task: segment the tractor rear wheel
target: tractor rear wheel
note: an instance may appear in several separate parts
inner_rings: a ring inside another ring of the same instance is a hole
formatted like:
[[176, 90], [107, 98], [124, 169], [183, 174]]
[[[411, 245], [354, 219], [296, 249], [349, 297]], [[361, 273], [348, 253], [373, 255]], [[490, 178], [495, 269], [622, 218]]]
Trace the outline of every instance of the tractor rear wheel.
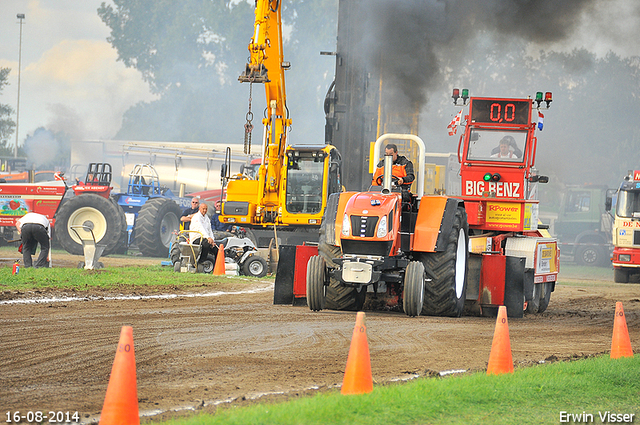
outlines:
[[411, 261], [408, 265], [405, 271], [403, 297], [403, 307], [406, 314], [412, 318], [421, 314], [423, 308], [425, 287], [425, 271], [423, 263], [418, 261]]
[[155, 257], [167, 257], [169, 253], [169, 248], [175, 237], [173, 232], [177, 232], [179, 228], [179, 217], [182, 215], [180, 209], [176, 202], [168, 198], [152, 198], [147, 200], [140, 210], [134, 226], [135, 238], [135, 243], [138, 247], [144, 256]]
[[313, 311], [319, 311], [323, 309], [325, 305], [326, 289], [325, 283], [326, 271], [325, 262], [321, 256], [312, 256], [309, 260], [307, 265], [306, 286], [306, 297], [309, 308]]
[[463, 313], [466, 294], [466, 280], [468, 265], [468, 228], [466, 212], [463, 207], [458, 207], [455, 214], [451, 228], [442, 230], [443, 232], [448, 231], [445, 241], [447, 245], [443, 252], [426, 253], [421, 256], [427, 275], [431, 279], [425, 286], [425, 294], [422, 315], [429, 315], [459, 317]]
[[325, 307], [328, 309], [346, 311], [359, 311], [363, 308], [366, 298], [367, 288], [363, 286], [359, 288], [348, 286], [345, 285], [335, 279], [331, 278], [329, 284], [326, 289], [326, 296]]
[[113, 252], [117, 247], [125, 224], [123, 211], [116, 204], [105, 198], [96, 194], [86, 193], [74, 197], [63, 203], [56, 214], [55, 235], [57, 241], [61, 247], [71, 254], [78, 255], [84, 255], [82, 240], [92, 240], [91, 231], [83, 230], [82, 226], [92, 229], [97, 244], [105, 246], [103, 255]]

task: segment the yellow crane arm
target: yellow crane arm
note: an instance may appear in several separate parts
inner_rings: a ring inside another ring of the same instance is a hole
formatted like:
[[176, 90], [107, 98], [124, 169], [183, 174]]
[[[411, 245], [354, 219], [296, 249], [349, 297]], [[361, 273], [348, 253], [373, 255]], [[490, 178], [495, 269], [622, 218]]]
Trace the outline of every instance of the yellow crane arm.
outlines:
[[259, 187], [263, 193], [259, 194], [259, 199], [263, 199], [265, 204], [278, 204], [277, 195], [280, 189], [282, 168], [285, 160], [286, 137], [287, 129], [291, 122], [287, 115], [284, 70], [289, 68], [289, 64], [284, 61], [283, 50], [281, 11], [281, 0], [256, 0], [254, 34], [248, 46], [250, 57], [244, 72], [239, 78], [240, 82], [264, 83], [268, 110], [268, 116], [263, 121], [265, 138], [262, 155], [263, 161], [258, 173]]

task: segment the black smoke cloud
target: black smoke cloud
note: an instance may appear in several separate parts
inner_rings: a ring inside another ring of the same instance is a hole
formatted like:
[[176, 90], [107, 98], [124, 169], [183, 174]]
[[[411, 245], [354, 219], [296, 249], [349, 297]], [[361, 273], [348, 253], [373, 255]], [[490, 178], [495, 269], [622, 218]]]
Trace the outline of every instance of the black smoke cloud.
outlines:
[[593, 13], [593, 7], [597, 0], [486, 0], [480, 1], [458, 0], [400, 0], [394, 1], [370, 0], [361, 2], [361, 19], [357, 24], [363, 35], [359, 51], [362, 56], [359, 60], [380, 72], [384, 79], [400, 96], [401, 102], [408, 98], [414, 107], [420, 108], [427, 103], [429, 90], [435, 86], [441, 77], [443, 59], [453, 63], [464, 60], [464, 54], [471, 42], [484, 32], [488, 32], [507, 43], [509, 39], [515, 37], [540, 44], [562, 41], [571, 35], [584, 18]]

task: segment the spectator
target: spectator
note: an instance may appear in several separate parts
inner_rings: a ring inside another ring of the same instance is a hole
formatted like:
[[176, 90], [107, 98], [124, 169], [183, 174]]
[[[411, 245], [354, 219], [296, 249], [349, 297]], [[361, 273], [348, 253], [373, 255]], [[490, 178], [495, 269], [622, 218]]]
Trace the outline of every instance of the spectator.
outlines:
[[214, 236], [211, 228], [210, 221], [207, 216], [208, 208], [207, 204], [203, 202], [199, 206], [199, 211], [192, 216], [190, 222], [190, 238], [192, 244], [202, 244], [202, 251], [199, 260], [200, 263], [206, 260], [210, 252], [217, 256], [217, 247], [214, 241]]
[[231, 236], [231, 232], [233, 231], [234, 227], [233, 225], [220, 221], [221, 205], [221, 200], [216, 200], [214, 204], [214, 209], [213, 213], [211, 217], [211, 227], [217, 239], [221, 239], [228, 236]]
[[191, 207], [186, 209], [182, 214], [180, 220], [183, 224], [183, 230], [189, 230], [192, 217], [199, 211], [199, 196], [197, 196], [192, 198], [191, 203]]
[[32, 267], [32, 254], [36, 252], [38, 243], [40, 244], [41, 250], [40, 254], [35, 264], [35, 268], [45, 267], [49, 267], [49, 257], [51, 231], [49, 221], [45, 215], [31, 212], [20, 218], [16, 223], [16, 227], [21, 236], [23, 263], [24, 267]]

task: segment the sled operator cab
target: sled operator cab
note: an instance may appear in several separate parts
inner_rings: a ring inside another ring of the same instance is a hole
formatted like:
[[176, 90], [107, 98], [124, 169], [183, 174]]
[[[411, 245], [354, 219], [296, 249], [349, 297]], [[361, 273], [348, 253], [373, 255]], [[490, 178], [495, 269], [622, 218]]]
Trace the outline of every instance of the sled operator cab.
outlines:
[[[535, 99], [469, 97], [467, 114], [462, 110], [458, 115], [465, 128], [458, 145], [458, 155], [460, 163], [461, 191], [468, 219], [470, 238], [470, 274], [467, 288], [483, 310], [490, 311], [505, 304], [511, 317], [520, 315], [523, 309], [535, 313], [545, 311], [554, 288], [559, 268], [559, 252], [557, 243], [539, 223], [538, 185], [547, 182], [549, 177], [538, 175], [535, 164], [538, 141], [535, 132], [544, 128], [542, 108], [547, 109], [552, 101], [551, 93], [538, 92]], [[454, 89], [454, 103], [457, 103]], [[533, 117], [535, 109], [538, 117]]]

